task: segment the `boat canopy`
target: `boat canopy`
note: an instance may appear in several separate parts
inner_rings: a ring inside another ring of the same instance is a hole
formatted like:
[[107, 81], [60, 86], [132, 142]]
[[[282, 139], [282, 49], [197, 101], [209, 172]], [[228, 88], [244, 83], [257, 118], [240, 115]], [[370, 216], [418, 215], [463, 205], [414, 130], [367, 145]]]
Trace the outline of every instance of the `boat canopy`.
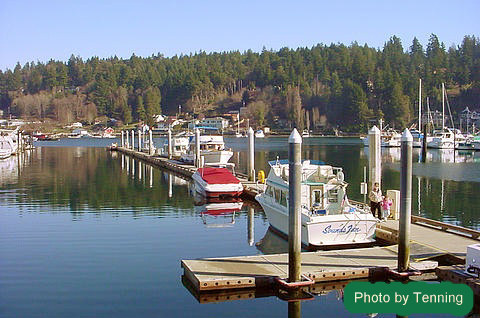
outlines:
[[209, 184], [233, 184], [231, 183], [237, 184], [241, 182], [226, 168], [220, 168], [206, 167], [204, 168], [200, 168], [197, 170], [198, 174], [202, 177], [203, 180]]

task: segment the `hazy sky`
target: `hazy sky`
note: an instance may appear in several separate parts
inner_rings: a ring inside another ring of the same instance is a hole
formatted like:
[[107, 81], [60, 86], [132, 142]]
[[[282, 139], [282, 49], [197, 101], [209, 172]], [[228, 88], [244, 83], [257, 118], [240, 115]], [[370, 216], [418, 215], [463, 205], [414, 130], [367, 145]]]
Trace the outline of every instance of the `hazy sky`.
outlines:
[[246, 50], [261, 51], [264, 46], [268, 49], [310, 47], [316, 44], [344, 43], [348, 45], [355, 41], [362, 45], [366, 43], [370, 47], [381, 48], [393, 34], [402, 40], [403, 48], [408, 50], [415, 35], [425, 48], [430, 34], [435, 33], [447, 48], [454, 44], [459, 45], [465, 35], [480, 35], [480, 0], [456, 1], [431, 0], [373, 1], [366, 0], [344, 1], [281, 1], [247, 1], [211, 1], [207, 0], [185, 1], [120, 1], [83, 0], [77, 1], [47, 1], [0, 0], [0, 70], [13, 69], [17, 62], [24, 64], [31, 61], [47, 62], [51, 59], [67, 61], [72, 53], [86, 59], [95, 55], [101, 58], [115, 56], [128, 59], [133, 53], [143, 57], [159, 53], [168, 57], [178, 54], [187, 54], [202, 50], [209, 52], [216, 51]]

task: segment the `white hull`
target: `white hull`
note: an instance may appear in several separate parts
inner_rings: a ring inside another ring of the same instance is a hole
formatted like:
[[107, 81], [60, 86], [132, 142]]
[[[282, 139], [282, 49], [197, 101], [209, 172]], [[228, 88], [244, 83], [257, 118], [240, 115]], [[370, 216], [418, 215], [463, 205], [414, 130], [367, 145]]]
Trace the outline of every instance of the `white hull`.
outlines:
[[0, 149], [0, 159], [5, 159], [11, 156], [12, 152], [10, 150], [6, 149]]
[[210, 184], [204, 181], [200, 175], [197, 172], [192, 175], [193, 182], [194, 180], [195, 191], [205, 197], [218, 197], [227, 196], [225, 197], [231, 196], [235, 197], [239, 195], [243, 192], [243, 187], [241, 183], [215, 184]]
[[[301, 240], [303, 245], [314, 247], [354, 244], [365, 244], [375, 242], [374, 237], [377, 220], [369, 213], [355, 213], [310, 217], [302, 212], [302, 227]], [[269, 222], [272, 227], [284, 234], [288, 236], [288, 214], [285, 207], [267, 203], [266, 200], [259, 200], [267, 216]]]
[[429, 148], [438, 149], [454, 149], [454, 144], [453, 140], [444, 139], [440, 139], [434, 138], [434, 140], [429, 143], [428, 143], [427, 147]]

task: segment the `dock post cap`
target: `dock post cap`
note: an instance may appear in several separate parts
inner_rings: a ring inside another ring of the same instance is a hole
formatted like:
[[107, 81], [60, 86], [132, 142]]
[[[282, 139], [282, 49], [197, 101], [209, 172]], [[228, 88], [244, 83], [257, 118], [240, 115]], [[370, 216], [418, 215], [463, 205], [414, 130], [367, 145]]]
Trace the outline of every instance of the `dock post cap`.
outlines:
[[377, 126], [375, 124], [368, 132], [368, 134], [379, 134], [381, 133]]
[[289, 137], [288, 142], [291, 144], [301, 144], [302, 142], [302, 138], [298, 132], [296, 128], [295, 127]]
[[401, 141], [404, 142], [404, 141], [409, 142], [413, 142], [413, 137], [408, 128], [405, 128], [405, 129], [402, 134]]
[[248, 133], [250, 134], [251, 132], [253, 135], [254, 132], [252, 128], [253, 127], [249, 127]]

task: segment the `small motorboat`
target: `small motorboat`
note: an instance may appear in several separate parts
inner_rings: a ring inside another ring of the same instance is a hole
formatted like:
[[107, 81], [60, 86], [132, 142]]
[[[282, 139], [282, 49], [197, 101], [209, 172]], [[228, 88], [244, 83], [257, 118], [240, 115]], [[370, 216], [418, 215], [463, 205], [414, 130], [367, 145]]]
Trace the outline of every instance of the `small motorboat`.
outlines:
[[200, 168], [192, 175], [195, 185], [195, 190], [199, 193], [208, 198], [215, 197], [238, 197], [243, 191], [243, 186], [239, 180], [226, 168], [208, 167]]

